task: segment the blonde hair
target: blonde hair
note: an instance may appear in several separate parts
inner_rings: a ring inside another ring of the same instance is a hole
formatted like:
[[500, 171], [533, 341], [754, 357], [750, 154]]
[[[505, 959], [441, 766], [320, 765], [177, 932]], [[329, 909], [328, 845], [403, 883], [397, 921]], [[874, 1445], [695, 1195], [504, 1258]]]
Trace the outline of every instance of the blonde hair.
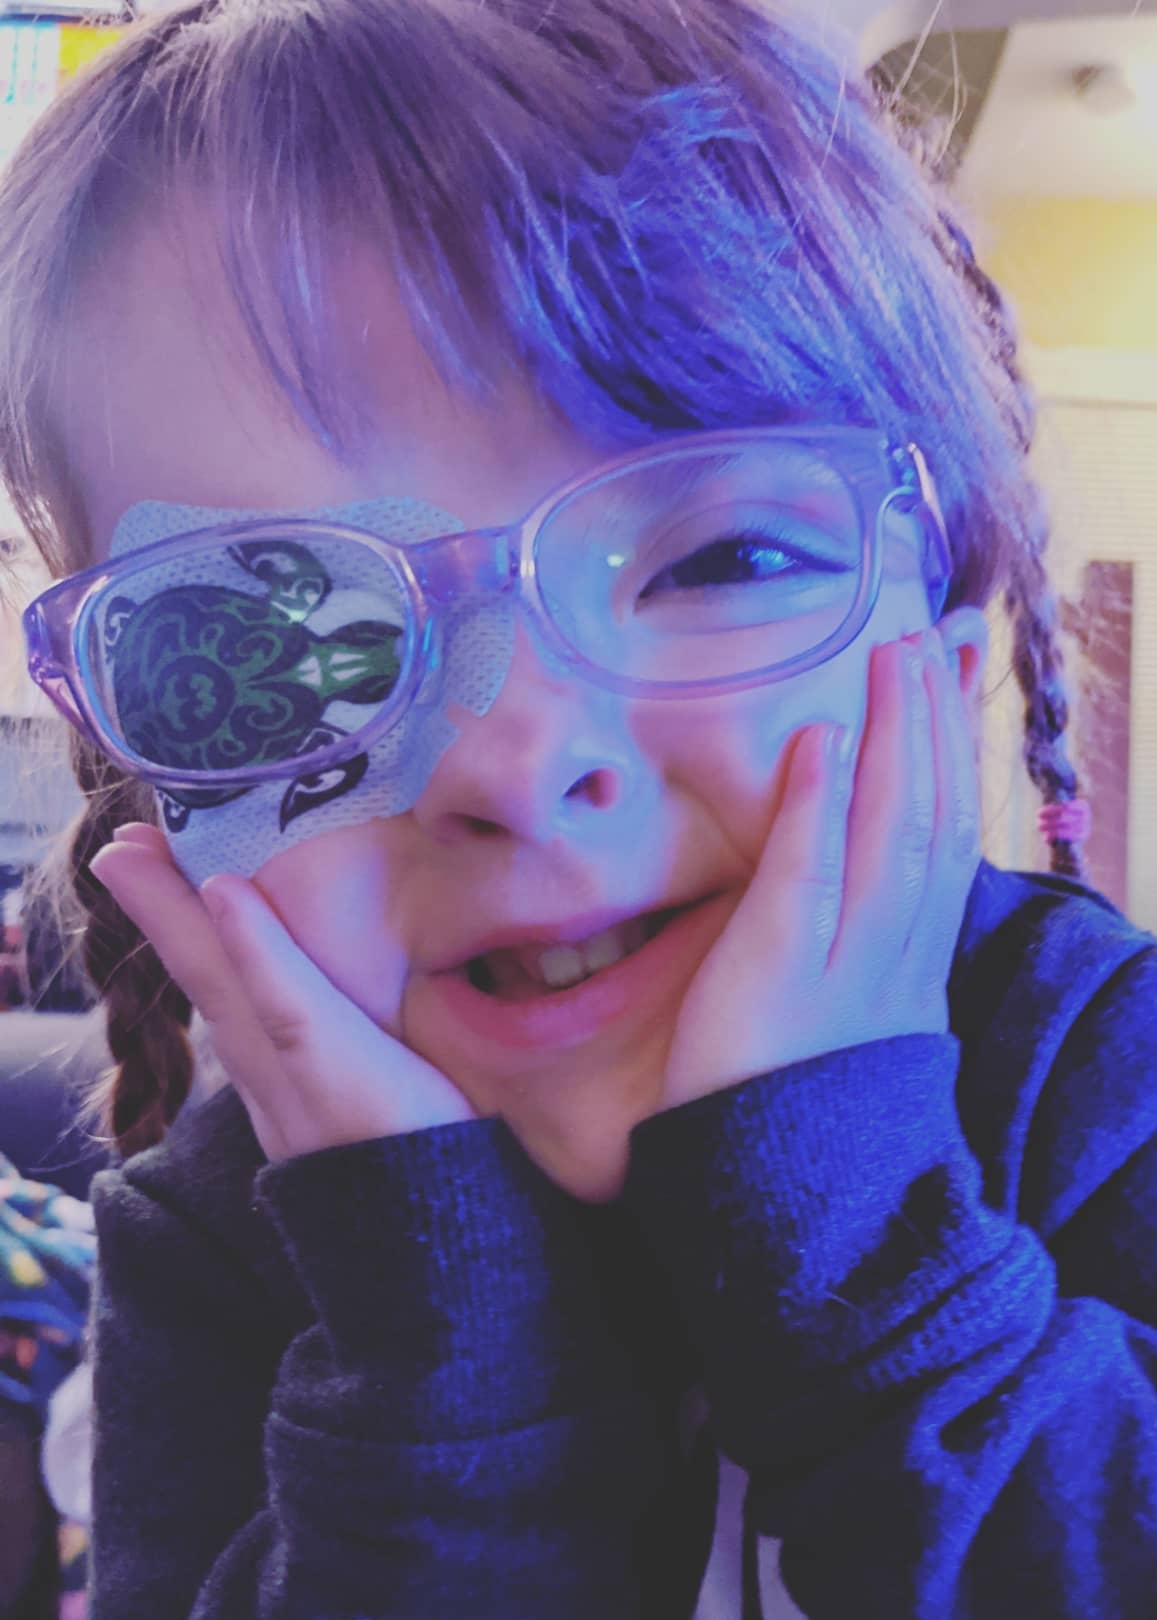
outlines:
[[[0, 183], [0, 471], [26, 528], [57, 573], [85, 561], [85, 528], [61, 448], [58, 378], [71, 301], [97, 257], [160, 201], [192, 185], [208, 202], [225, 273], [266, 370], [318, 438], [340, 450], [365, 431], [327, 358], [333, 330], [326, 258], [335, 238], [352, 231], [387, 252], [417, 331], [452, 386], [485, 395], [504, 366], [516, 365], [566, 418], [621, 441], [668, 431], [820, 418], [872, 424], [921, 444], [940, 487], [955, 561], [948, 607], [1004, 596], [1014, 629], [1014, 665], [1026, 701], [1025, 763], [1047, 802], [1075, 797], [1054, 596], [1043, 563], [1048, 523], [1025, 463], [1034, 425], [1009, 319], [932, 175], [922, 171], [870, 91], [800, 24], [771, 14], [764, 0], [197, 0], [136, 25], [39, 123]], [[73, 845], [74, 882], [89, 914], [87, 964], [106, 1001], [118, 1076], [110, 1098], [114, 1130], [126, 1152], [157, 1138], [188, 1088], [187, 1004], [88, 870], [88, 859], [121, 820], [151, 815], [146, 796], [80, 742], [75, 757], [89, 807]], [[1079, 874], [1078, 851], [1055, 843], [1053, 868]]]

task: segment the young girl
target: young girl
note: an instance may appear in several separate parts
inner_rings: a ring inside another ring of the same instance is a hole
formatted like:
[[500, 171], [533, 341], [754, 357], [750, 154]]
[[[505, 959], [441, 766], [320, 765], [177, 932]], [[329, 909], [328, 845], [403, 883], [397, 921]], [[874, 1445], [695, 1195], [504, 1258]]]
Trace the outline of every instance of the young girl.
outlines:
[[[1001, 303], [935, 188], [894, 141], [867, 90], [800, 27], [744, 0], [197, 0], [139, 27], [44, 119], [5, 177], [0, 206], [4, 478], [59, 582], [28, 613], [31, 671], [75, 722], [87, 809], [74, 860], [117, 1067], [108, 1114], [127, 1163], [98, 1180], [94, 1619], [667, 1620], [776, 1614], [1141, 1620], [1157, 1592], [1157, 949], [1077, 879], [1080, 826], [1039, 500], [1025, 470], [1032, 418]], [[987, 603], [1002, 593], [1012, 620], [1031, 774], [1045, 800], [1057, 878], [999, 873], [980, 859], [975, 755]], [[190, 1005], [202, 1013], [230, 1085], [188, 1108]]]

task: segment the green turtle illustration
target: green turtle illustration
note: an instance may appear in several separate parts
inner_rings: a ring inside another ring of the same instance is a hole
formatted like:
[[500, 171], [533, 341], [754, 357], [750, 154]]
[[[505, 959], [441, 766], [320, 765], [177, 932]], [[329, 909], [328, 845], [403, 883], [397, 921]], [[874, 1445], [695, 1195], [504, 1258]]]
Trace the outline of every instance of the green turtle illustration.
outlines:
[[[142, 759], [174, 773], [286, 763], [346, 734], [323, 719], [333, 701], [377, 706], [387, 698], [399, 676], [401, 628], [384, 619], [356, 621], [324, 635], [311, 630], [306, 621], [330, 594], [331, 582], [325, 568], [306, 546], [292, 541], [252, 542], [231, 546], [229, 555], [265, 588], [261, 596], [228, 586], [199, 584], [169, 586], [141, 604], [122, 596], [110, 603], [103, 624], [117, 716], [126, 742]], [[248, 792], [249, 788], [199, 790], [165, 788], [166, 816], [173, 831], [184, 825], [191, 810], [221, 804]], [[364, 755], [325, 787], [325, 801], [351, 788], [367, 768]], [[282, 814], [282, 822], [319, 801], [290, 787]]]

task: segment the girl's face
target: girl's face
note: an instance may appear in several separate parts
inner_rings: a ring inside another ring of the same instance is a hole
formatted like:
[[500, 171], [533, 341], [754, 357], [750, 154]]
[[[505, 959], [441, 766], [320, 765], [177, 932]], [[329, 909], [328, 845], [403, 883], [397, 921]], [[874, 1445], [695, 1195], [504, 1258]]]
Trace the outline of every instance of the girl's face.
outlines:
[[[392, 986], [401, 978], [404, 1040], [456, 1081], [480, 1110], [501, 1112], [558, 1141], [560, 1155], [598, 1154], [598, 1140], [653, 1109], [677, 1010], [696, 969], [739, 901], [769, 831], [786, 743], [803, 725], [826, 719], [861, 726], [870, 649], [929, 624], [922, 585], [885, 580], [872, 620], [855, 645], [814, 672], [738, 696], [660, 702], [625, 699], [562, 674], [520, 626], [513, 667], [487, 715], [452, 714], [459, 732], [410, 812], [319, 835], [267, 861], [254, 878], [297, 940], [350, 999], [385, 1024]], [[103, 556], [119, 516], [141, 499], [234, 509], [307, 510], [387, 495], [420, 499], [474, 528], [511, 523], [559, 482], [592, 469], [617, 447], [591, 444], [513, 380], [498, 403], [480, 406], [446, 391], [408, 325], [383, 264], [367, 251], [342, 261], [339, 348], [350, 388], [366, 398], [377, 426], [371, 451], [355, 463], [339, 461], [310, 437], [258, 371], [226, 291], [197, 251], [186, 261], [158, 233], [142, 235], [91, 284], [70, 349], [68, 450], [95, 557]], [[469, 986], [458, 968], [495, 945], [581, 941], [621, 920], [689, 903], [694, 908], [643, 954], [561, 997], [523, 985], [517, 1008]], [[974, 685], [980, 660], [976, 631], [965, 629], [964, 679]]]

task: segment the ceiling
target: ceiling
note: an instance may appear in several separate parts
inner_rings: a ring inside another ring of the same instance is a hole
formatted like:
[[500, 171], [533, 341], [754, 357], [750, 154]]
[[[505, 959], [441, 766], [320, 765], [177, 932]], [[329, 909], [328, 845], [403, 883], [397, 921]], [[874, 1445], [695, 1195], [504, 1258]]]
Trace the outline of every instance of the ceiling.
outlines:
[[918, 39], [930, 32], [1014, 27], [1032, 21], [1147, 14], [1153, 10], [1154, 0], [811, 0], [817, 15], [850, 28], [860, 38], [862, 58], [867, 65], [903, 41]]
[[[868, 63], [903, 40], [919, 37], [928, 27], [930, 19], [935, 18], [934, 27], [941, 30], [1004, 27], [1027, 19], [1091, 16], [1144, 10], [1146, 0], [1061, 0], [795, 0], [798, 5], [821, 24], [830, 23], [845, 27], [864, 42]], [[171, 9], [181, 0], [136, 0], [137, 10], [142, 13]]]
[[[975, 129], [964, 164], [963, 179], [971, 195], [981, 199], [1010, 195], [1030, 196], [1059, 195], [1157, 200], [1157, 7], [1135, 16], [1032, 23], [1012, 30]], [[1101, 116], [1085, 105], [1073, 84], [1073, 73], [1083, 66], [1111, 64], [1123, 68], [1137, 99], [1132, 109]]]
[[[891, 86], [901, 86], [916, 118], [932, 116], [955, 125], [954, 150], [964, 160], [961, 182], [976, 205], [1003, 196], [1073, 196], [1157, 200], [1157, 0], [892, 0], [822, 0], [821, 18], [857, 29], [861, 57]], [[1085, 67], [1116, 67], [1125, 73], [1136, 98], [1131, 109], [1099, 115], [1078, 92], [1073, 74]]]
[[921, 124], [933, 119], [951, 131], [951, 149], [958, 160], [972, 138], [996, 79], [1010, 36], [1010, 29], [997, 28], [946, 33], [936, 32], [921, 40], [907, 40], [876, 60], [871, 72], [890, 94], [899, 96], [911, 119]]

